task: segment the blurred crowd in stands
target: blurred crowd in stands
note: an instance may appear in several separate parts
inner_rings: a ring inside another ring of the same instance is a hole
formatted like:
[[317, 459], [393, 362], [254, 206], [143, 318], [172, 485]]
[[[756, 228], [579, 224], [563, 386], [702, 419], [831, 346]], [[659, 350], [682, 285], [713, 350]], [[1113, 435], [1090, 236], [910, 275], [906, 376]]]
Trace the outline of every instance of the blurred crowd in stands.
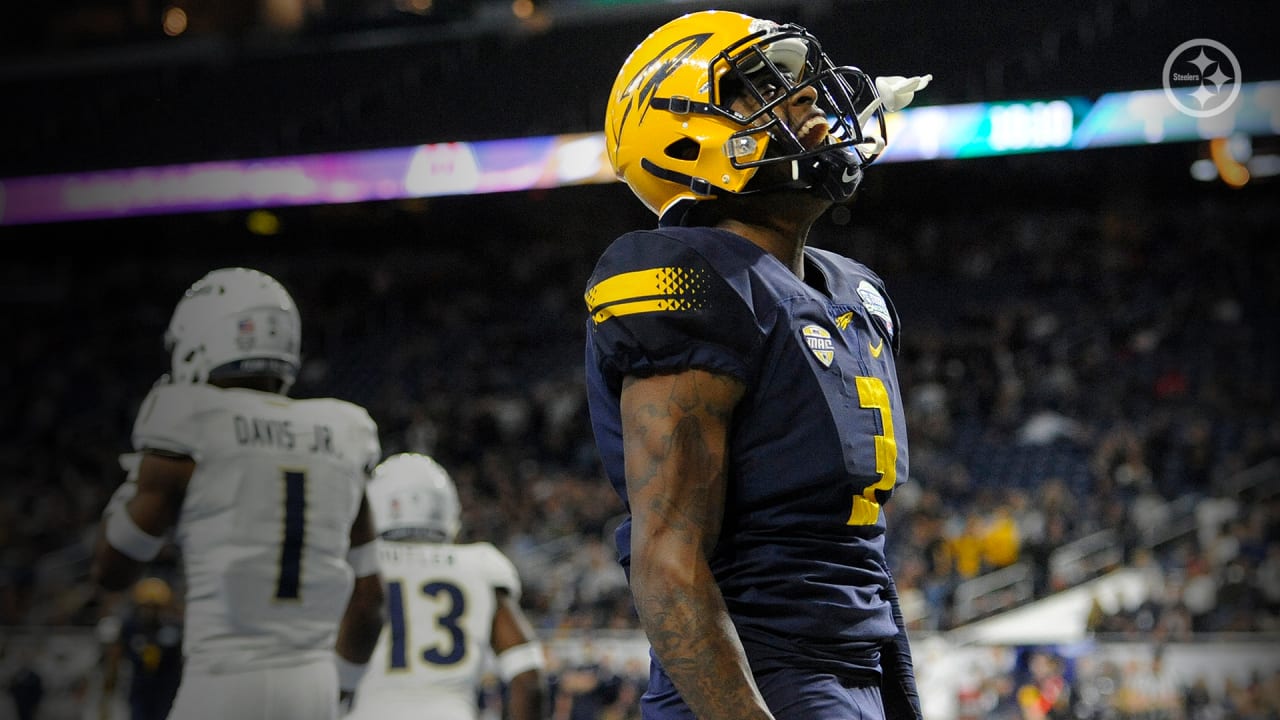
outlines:
[[1165, 649], [1160, 646], [1121, 646], [1105, 653], [1082, 652], [1069, 646], [992, 647], [978, 657], [971, 679], [958, 695], [957, 720], [1045, 720], [1073, 718], [1077, 720], [1210, 720], [1275, 718], [1280, 712], [1280, 673], [1270, 672], [1252, 674], [1242, 680], [1231, 676], [1219, 683], [1210, 683], [1206, 673], [1193, 673], [1186, 683], [1178, 683], [1166, 669]]
[[[865, 225], [834, 220], [817, 228], [810, 242], [860, 258], [884, 277], [901, 314], [903, 346], [898, 362], [909, 411], [911, 475], [887, 507], [891, 552], [905, 609], [918, 632], [952, 628], [955, 590], [964, 581], [1022, 562], [1032, 566], [1036, 598], [1083, 579], [1054, 573], [1054, 550], [1102, 530], [1117, 532], [1125, 562], [1149, 572], [1151, 593], [1140, 606], [1092, 613], [1088, 627], [1097, 633], [1172, 640], [1198, 633], [1280, 631], [1280, 489], [1277, 485], [1280, 284], [1271, 208], [1221, 198], [1178, 207], [1115, 202], [1100, 210], [956, 211], [885, 216]], [[255, 264], [282, 279], [302, 308], [305, 366], [295, 396], [333, 395], [365, 404], [380, 426], [385, 452], [430, 452], [453, 472], [465, 508], [463, 539], [489, 539], [508, 553], [522, 573], [525, 605], [543, 632], [637, 627], [624, 579], [613, 557], [612, 532], [622, 506], [598, 469], [582, 388], [583, 285], [597, 251], [615, 235], [609, 221], [582, 213], [518, 213], [473, 236], [441, 239], [441, 226], [388, 210], [375, 232], [402, 240], [352, 240], [346, 250], [270, 249], [236, 255], [211, 245], [149, 256], [143, 252], [4, 266], [0, 308], [10, 329], [0, 379], [0, 468], [7, 490], [0, 498], [0, 626], [94, 626], [115, 608], [101, 604], [86, 581], [88, 553], [101, 509], [122, 475], [116, 457], [129, 449], [129, 429], [139, 401], [168, 363], [161, 346], [163, 328], [182, 288], [215, 264]], [[620, 679], [592, 683], [566, 673], [557, 682], [619, 693], [635, 691]], [[156, 571], [180, 587], [179, 559], [169, 553]]]

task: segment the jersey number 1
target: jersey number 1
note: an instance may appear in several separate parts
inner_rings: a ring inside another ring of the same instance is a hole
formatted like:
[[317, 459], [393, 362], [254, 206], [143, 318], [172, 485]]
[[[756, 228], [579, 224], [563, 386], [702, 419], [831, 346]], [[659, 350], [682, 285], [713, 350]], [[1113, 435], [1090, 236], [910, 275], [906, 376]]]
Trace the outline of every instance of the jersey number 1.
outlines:
[[298, 471], [285, 471], [283, 475], [284, 489], [284, 524], [275, 597], [279, 600], [297, 600], [300, 596], [301, 562], [305, 531], [305, 473]]

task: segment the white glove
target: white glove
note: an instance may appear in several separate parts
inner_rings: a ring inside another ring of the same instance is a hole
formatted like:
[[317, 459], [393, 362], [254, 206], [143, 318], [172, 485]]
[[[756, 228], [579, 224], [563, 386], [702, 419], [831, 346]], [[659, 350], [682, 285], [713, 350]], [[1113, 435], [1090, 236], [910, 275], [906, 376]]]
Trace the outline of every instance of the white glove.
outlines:
[[911, 103], [916, 92], [925, 89], [933, 77], [930, 73], [923, 76], [904, 77], [900, 76], [879, 76], [875, 78], [876, 87], [886, 112], [896, 112], [904, 108]]

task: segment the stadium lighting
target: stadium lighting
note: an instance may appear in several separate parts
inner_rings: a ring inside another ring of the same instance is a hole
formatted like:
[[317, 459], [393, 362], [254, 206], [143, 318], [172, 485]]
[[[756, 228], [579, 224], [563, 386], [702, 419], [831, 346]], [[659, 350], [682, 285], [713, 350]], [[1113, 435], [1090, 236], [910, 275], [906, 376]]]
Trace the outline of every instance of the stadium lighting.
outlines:
[[[369, 150], [133, 168], [0, 179], [0, 226], [107, 218], [490, 193], [616, 182], [605, 155], [603, 136], [600, 132], [471, 142], [449, 142]], [[1160, 90], [1108, 93], [1092, 101], [1083, 97], [912, 107], [888, 116], [889, 145], [877, 163], [910, 162], [1220, 139], [1221, 148], [1212, 162], [1227, 183], [1243, 185], [1249, 178], [1276, 175], [1276, 161], [1251, 158], [1253, 138], [1280, 136], [1280, 81], [1244, 83], [1232, 109], [1206, 121], [1178, 112]], [[1192, 169], [1197, 179], [1205, 171]]]

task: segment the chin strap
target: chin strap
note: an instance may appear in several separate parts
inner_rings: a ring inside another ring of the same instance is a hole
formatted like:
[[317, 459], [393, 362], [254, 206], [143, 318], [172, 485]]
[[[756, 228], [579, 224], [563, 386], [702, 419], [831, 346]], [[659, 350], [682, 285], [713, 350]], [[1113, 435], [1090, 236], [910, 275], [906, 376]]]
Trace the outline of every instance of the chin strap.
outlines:
[[849, 148], [843, 148], [836, 152], [825, 153], [809, 159], [801, 171], [801, 178], [813, 193], [836, 202], [842, 202], [852, 197], [863, 179], [862, 158]]

